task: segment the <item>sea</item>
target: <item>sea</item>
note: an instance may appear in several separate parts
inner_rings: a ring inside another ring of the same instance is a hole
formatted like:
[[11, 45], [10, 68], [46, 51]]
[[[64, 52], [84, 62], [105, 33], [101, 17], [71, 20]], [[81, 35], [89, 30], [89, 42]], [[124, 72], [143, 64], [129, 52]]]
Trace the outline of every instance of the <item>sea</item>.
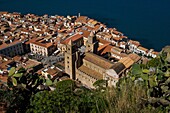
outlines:
[[79, 14], [93, 18], [101, 22], [106, 24], [108, 27], [112, 27], [116, 28], [120, 31], [130, 39], [139, 41], [144, 47], [148, 48], [152, 48], [156, 50], [156, 51], [160, 51], [163, 47], [170, 44], [170, 0], [0, 0], [0, 11], [19, 12], [23, 14], [32, 13], [38, 15], [42, 15], [46, 14], [51, 15], [60, 15], [65, 16], [70, 15], [70, 16]]

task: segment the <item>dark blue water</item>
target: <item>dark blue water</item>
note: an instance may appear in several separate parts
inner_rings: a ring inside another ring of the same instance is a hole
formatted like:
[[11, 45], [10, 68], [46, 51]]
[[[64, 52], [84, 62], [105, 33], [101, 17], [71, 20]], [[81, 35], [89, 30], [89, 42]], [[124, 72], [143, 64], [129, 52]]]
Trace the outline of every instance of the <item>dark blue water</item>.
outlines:
[[162, 47], [169, 44], [170, 46], [170, 9], [169, 4], [170, 6], [170, 0], [83, 0], [29, 0], [0, 0], [0, 10], [3, 11], [16, 12], [20, 12], [24, 14], [29, 13], [34, 13], [40, 15], [46, 14], [53, 15], [57, 14], [60, 15], [77, 15], [80, 11], [81, 15], [86, 15], [97, 20], [107, 24], [110, 27], [115, 27], [120, 31], [122, 32], [131, 39], [140, 41], [143, 46], [149, 48], [153, 48], [158, 51], [160, 51]]

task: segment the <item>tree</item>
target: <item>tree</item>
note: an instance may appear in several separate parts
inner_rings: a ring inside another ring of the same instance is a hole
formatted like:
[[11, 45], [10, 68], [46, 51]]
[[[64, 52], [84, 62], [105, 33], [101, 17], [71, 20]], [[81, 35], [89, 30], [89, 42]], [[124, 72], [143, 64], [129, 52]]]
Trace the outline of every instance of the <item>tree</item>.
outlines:
[[7, 112], [25, 112], [28, 107], [30, 103], [30, 99], [33, 94], [35, 94], [41, 90], [38, 87], [44, 83], [45, 81], [45, 79], [41, 77], [37, 74], [36, 73], [32, 73], [26, 72], [28, 71], [23, 68], [21, 68], [17, 71], [15, 67], [12, 67], [9, 72], [7, 84], [8, 88], [6, 91], [5, 96], [7, 98], [5, 98], [7, 105]]
[[95, 91], [96, 90], [90, 90], [86, 88], [82, 87], [77, 87], [76, 83], [74, 81], [70, 80], [63, 80], [65, 81], [61, 81], [56, 84], [56, 89], [53, 91], [47, 91], [39, 92], [32, 97], [31, 102], [31, 106], [29, 110], [26, 112], [45, 112], [43, 113], [50, 112], [55, 113], [55, 112], [59, 113], [68, 112], [74, 112], [87, 113], [100, 112], [104, 112], [106, 108], [105, 102], [107, 102], [103, 100], [105, 99], [101, 93], [100, 95], [101, 91], [100, 93]]

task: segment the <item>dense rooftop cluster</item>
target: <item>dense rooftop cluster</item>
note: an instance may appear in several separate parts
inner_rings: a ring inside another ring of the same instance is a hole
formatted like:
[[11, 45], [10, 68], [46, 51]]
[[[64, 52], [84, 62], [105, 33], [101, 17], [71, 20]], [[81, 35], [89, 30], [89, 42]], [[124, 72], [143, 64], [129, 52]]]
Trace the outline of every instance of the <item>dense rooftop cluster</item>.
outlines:
[[[0, 49], [1, 59], [0, 64], [1, 78], [5, 76], [11, 66], [22, 66], [28, 68], [30, 68], [41, 64], [42, 68], [36, 68], [37, 72], [46, 76], [52, 72], [51, 76], [59, 72], [57, 71], [64, 71], [63, 54], [66, 50], [66, 44], [77, 42], [77, 40], [82, 40], [80, 44], [76, 44], [77, 48], [82, 47], [80, 48], [83, 52], [83, 44], [85, 46], [89, 36], [94, 35], [99, 43], [99, 46], [97, 50], [98, 55], [104, 57], [110, 55], [109, 58], [113, 62], [121, 60], [120, 62], [125, 62], [120, 59], [129, 57], [134, 60], [132, 64], [138, 61], [142, 57], [143, 62], [148, 57], [156, 57], [158, 53], [152, 49], [148, 49], [141, 46], [140, 42], [128, 39], [128, 37], [123, 35], [124, 34], [115, 29], [117, 28], [107, 28], [107, 26], [97, 21], [86, 16], [68, 16], [66, 17], [57, 15], [53, 16], [46, 15], [40, 16], [32, 14], [28, 14], [24, 15], [15, 12], [13, 13], [4, 12], [0, 12]], [[39, 55], [36, 57], [38, 61], [30, 59], [29, 54]], [[43, 63], [47, 61], [52, 61], [52, 59], [59, 59], [54, 61], [58, 62], [51, 64], [49, 63]], [[53, 53], [61, 53], [59, 57], [56, 58], [56, 54]], [[54, 55], [55, 58], [48, 57]], [[129, 68], [128, 64], [124, 66]], [[48, 66], [43, 64], [50, 64]], [[10, 63], [14, 61], [16, 63]], [[55, 64], [55, 67], [52, 65]], [[29, 65], [34, 64], [36, 65]]]

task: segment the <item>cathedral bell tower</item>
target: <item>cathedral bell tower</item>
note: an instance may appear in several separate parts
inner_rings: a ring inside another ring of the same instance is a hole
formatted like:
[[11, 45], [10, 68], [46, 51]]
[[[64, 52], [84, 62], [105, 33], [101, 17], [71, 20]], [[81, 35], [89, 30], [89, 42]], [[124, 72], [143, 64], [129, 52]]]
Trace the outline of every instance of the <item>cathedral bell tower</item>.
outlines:
[[96, 37], [93, 32], [91, 32], [86, 43], [86, 52], [91, 52], [97, 54], [98, 45], [98, 41], [97, 41]]
[[69, 43], [66, 45], [65, 60], [65, 71], [69, 76], [70, 74], [70, 78], [75, 80], [76, 76], [75, 78], [76, 75], [76, 71], [75, 73], [76, 69], [75, 71], [76, 66], [75, 68], [76, 56], [76, 48], [71, 39], [70, 39]]

